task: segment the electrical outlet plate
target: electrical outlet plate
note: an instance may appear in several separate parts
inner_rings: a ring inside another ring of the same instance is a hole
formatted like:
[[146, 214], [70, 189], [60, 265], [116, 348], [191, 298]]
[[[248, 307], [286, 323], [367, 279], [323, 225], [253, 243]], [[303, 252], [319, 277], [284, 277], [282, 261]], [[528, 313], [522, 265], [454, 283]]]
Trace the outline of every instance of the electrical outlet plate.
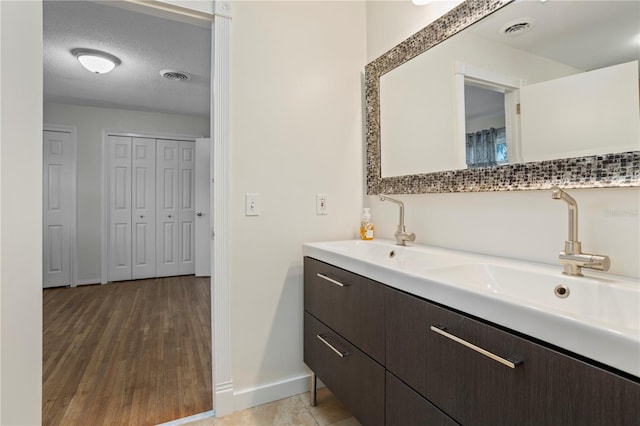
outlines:
[[260, 198], [259, 194], [251, 193], [247, 193], [245, 196], [245, 216], [260, 216]]
[[316, 197], [316, 211], [317, 215], [327, 215], [328, 213], [328, 208], [327, 204], [328, 200], [328, 196], [325, 194], [317, 194]]

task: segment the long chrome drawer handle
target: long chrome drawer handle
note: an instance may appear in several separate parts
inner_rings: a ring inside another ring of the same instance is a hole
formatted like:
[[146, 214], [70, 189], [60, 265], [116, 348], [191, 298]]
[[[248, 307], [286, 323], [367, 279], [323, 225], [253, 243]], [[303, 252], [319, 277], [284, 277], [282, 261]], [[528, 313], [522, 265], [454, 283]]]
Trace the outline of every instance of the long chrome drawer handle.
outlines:
[[349, 355], [350, 355], [350, 353], [346, 351], [344, 352], [340, 351], [327, 341], [323, 335], [317, 335], [318, 340], [319, 339], [326, 345], [331, 349], [338, 355], [343, 358]]
[[347, 283], [343, 283], [329, 277], [320, 273], [317, 273], [317, 276], [332, 283], [342, 287], [348, 286], [351, 285]]
[[465, 346], [490, 358], [502, 364], [511, 368], [515, 368], [523, 362], [516, 359], [512, 360], [506, 359], [492, 353], [460, 338], [444, 331], [444, 327], [432, 326], [431, 325], [430, 329], [435, 332]]

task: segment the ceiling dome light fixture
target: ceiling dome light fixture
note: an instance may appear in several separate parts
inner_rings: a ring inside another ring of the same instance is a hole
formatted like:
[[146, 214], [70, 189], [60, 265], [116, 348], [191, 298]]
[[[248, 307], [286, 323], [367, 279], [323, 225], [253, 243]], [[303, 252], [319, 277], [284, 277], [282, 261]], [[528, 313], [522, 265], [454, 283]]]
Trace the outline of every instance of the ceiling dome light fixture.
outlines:
[[98, 50], [81, 48], [79, 49], [73, 49], [71, 52], [77, 59], [83, 67], [92, 72], [98, 74], [102, 74], [107, 73], [114, 69], [116, 66], [121, 64], [120, 59], [110, 54]]

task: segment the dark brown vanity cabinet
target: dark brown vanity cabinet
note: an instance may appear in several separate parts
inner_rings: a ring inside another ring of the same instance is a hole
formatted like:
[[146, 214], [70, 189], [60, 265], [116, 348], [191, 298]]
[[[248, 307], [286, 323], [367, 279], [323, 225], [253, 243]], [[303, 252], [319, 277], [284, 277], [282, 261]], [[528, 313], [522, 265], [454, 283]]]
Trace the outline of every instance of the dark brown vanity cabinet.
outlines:
[[640, 426], [640, 380], [614, 373], [535, 341], [341, 269], [313, 259], [305, 258], [304, 331], [304, 361], [360, 421], [364, 426], [385, 424], [402, 426], [423, 425], [595, 425]]
[[386, 368], [458, 422], [467, 425], [640, 425], [640, 385], [629, 380], [466, 316], [392, 289], [387, 289], [385, 310], [387, 321]]
[[386, 420], [385, 424], [388, 426], [417, 426], [421, 425], [436, 426], [454, 426], [458, 424], [439, 410], [436, 406], [431, 403], [393, 375], [387, 372], [386, 377], [386, 392], [385, 396], [386, 404]]
[[306, 257], [304, 261], [304, 309], [347, 339], [381, 364], [384, 364], [385, 348], [384, 296], [385, 286], [379, 283], [334, 266]]
[[363, 425], [384, 425], [385, 370], [383, 365], [385, 352], [384, 294], [385, 287], [378, 283], [331, 265], [309, 258], [304, 258], [304, 362], [327, 386]]
[[304, 318], [304, 361], [336, 396], [363, 425], [384, 425], [385, 369], [362, 351], [311, 315], [305, 311]]

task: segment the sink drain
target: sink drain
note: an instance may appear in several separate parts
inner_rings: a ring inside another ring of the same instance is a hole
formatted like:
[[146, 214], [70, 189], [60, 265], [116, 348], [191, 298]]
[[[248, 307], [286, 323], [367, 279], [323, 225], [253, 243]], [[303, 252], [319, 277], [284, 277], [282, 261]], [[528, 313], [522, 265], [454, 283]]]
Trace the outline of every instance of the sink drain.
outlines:
[[555, 287], [554, 292], [556, 296], [560, 298], [564, 298], [568, 297], [570, 293], [570, 289], [567, 286], [563, 285], [559, 285]]
[[394, 258], [396, 254], [397, 253], [393, 250], [392, 249], [389, 253], [389, 258]]

